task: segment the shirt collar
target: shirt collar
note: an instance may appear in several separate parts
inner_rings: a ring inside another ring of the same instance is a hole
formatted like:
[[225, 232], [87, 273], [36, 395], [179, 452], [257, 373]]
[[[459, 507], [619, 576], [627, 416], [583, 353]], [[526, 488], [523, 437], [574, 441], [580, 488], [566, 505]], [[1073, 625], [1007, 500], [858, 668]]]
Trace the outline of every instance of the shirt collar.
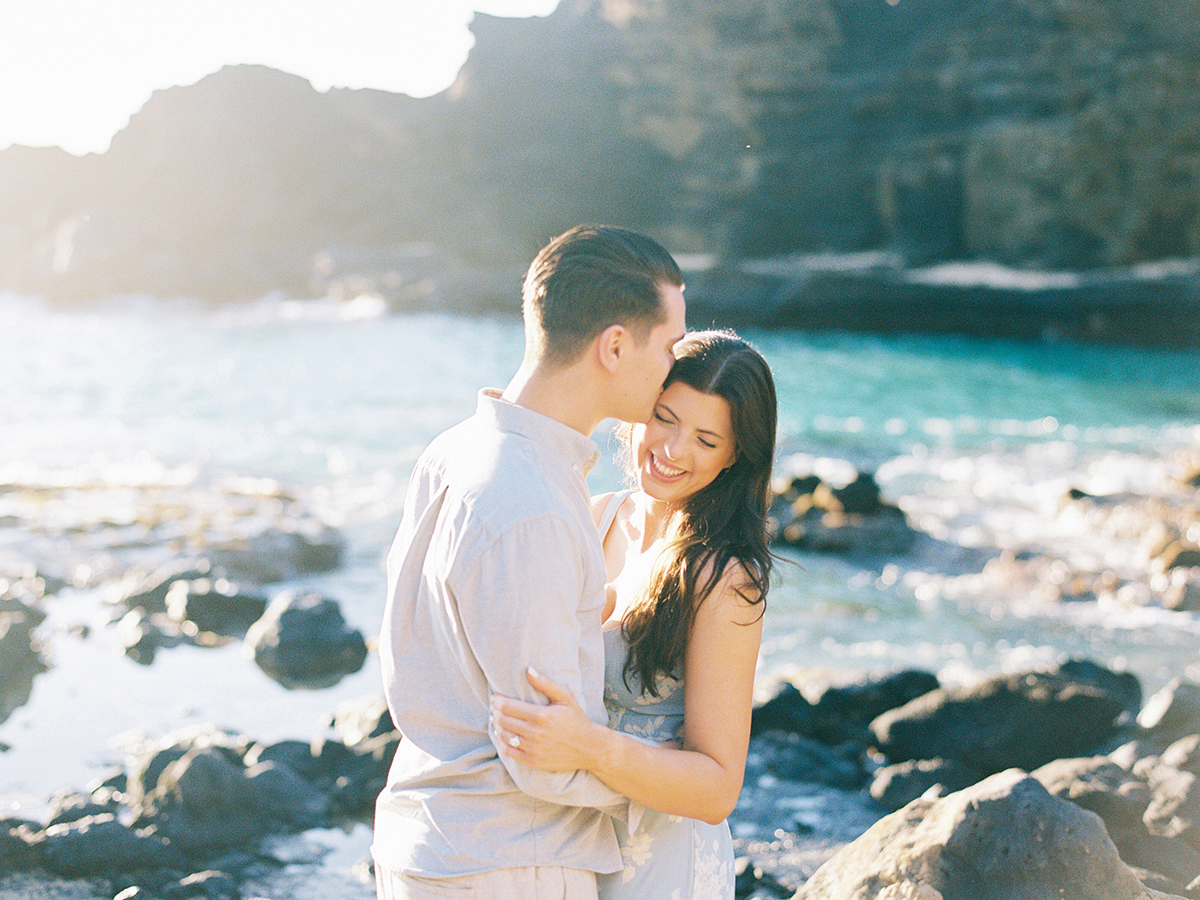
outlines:
[[546, 447], [561, 456], [585, 477], [597, 463], [600, 455], [598, 447], [593, 439], [546, 415], [503, 399], [501, 391], [486, 387], [479, 392], [477, 414], [493, 422], [499, 429], [522, 435]]

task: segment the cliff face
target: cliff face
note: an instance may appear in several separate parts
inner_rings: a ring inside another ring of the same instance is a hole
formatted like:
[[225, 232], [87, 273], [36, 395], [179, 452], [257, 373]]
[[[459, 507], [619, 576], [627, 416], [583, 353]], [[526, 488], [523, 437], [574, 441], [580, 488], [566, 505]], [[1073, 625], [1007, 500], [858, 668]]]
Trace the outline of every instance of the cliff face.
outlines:
[[78, 159], [57, 151], [14, 148], [0, 155], [0, 286], [66, 300], [124, 293], [228, 299], [256, 297], [269, 290], [320, 291], [357, 269], [384, 269], [395, 284], [412, 284], [441, 271], [521, 265], [550, 235], [581, 220], [610, 221], [651, 231], [676, 251], [734, 258], [805, 252], [890, 250], [914, 264], [978, 257], [1020, 267], [1089, 268], [1200, 254], [1200, 0], [564, 0], [550, 17], [516, 20], [476, 16], [474, 48], [454, 87], [426, 101], [374, 91], [315, 92], [304, 80], [253, 66], [225, 69], [194, 86], [157, 92], [103, 155]]

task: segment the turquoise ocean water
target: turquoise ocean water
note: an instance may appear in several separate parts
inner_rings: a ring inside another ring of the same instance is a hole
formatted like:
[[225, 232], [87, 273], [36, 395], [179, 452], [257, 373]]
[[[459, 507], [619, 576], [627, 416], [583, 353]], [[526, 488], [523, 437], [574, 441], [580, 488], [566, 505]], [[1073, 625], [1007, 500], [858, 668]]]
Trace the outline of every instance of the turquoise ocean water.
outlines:
[[[135, 485], [183, 484], [226, 475], [275, 479], [347, 536], [346, 566], [310, 582], [339, 600], [349, 620], [373, 638], [383, 605], [382, 556], [398, 524], [408, 470], [429, 438], [472, 412], [480, 386], [503, 386], [521, 359], [520, 322], [430, 314], [390, 315], [375, 301], [298, 303], [278, 298], [218, 311], [185, 304], [130, 299], [85, 311], [57, 311], [34, 299], [0, 294], [0, 333], [5, 373], [0, 379], [0, 485], [79, 479]], [[1095, 493], [1154, 492], [1174, 473], [1179, 454], [1200, 449], [1200, 353], [1002, 342], [952, 337], [746, 332], [774, 367], [781, 405], [778, 475], [812, 467], [836, 481], [850, 464], [877, 472], [887, 498], [905, 509], [913, 523], [949, 548], [1051, 546], [1064, 559], [1108, 552], [1117, 568], [1144, 564], [1128, 546], [1105, 547], [1060, 514], [1060, 499], [1071, 486]], [[1178, 673], [1200, 679], [1200, 616], [1144, 605], [1043, 603], [1034, 596], [1000, 596], [962, 575], [950, 578], [898, 562], [874, 567], [792, 552], [771, 597], [759, 676], [798, 672], [834, 676], [906, 666], [923, 666], [954, 682], [1079, 655], [1132, 670], [1150, 692]], [[378, 691], [378, 664], [373, 654], [362, 672], [325, 691], [285, 691], [257, 670], [237, 647], [170, 649], [147, 668], [122, 657], [93, 590], [68, 589], [50, 604], [47, 645], [53, 664], [0, 733], [0, 802], [20, 809], [60, 787], [80, 788], [140, 739], [205, 720], [265, 739], [312, 736], [339, 702]], [[596, 492], [618, 486], [620, 473], [606, 460], [589, 479]], [[20, 564], [20, 536], [0, 548], [0, 562]], [[604, 456], [614, 443], [601, 432]]]

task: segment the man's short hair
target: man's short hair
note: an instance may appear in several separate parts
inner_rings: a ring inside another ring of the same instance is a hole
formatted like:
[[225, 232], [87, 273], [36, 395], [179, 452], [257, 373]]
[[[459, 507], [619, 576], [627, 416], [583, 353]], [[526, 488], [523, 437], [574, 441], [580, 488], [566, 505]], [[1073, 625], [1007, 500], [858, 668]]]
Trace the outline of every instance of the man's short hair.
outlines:
[[627, 229], [601, 225], [579, 225], [553, 239], [538, 254], [529, 267], [523, 284], [523, 311], [529, 335], [540, 342], [541, 357], [549, 361], [565, 364], [574, 361], [594, 337], [615, 323], [628, 327], [639, 341], [644, 341], [652, 329], [666, 319], [658, 287], [663, 284], [683, 286], [682, 272], [670, 254], [653, 239]]

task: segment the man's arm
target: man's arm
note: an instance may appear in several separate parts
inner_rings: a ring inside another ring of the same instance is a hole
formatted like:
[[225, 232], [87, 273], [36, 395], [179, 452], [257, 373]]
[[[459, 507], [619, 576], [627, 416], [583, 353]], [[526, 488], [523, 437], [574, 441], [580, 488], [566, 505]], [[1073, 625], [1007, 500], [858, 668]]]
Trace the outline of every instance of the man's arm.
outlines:
[[[582, 700], [587, 677], [589, 684], [602, 685], [603, 672], [582, 673], [580, 648], [584, 639], [600, 642], [602, 596], [584, 598], [586, 554], [567, 525], [557, 517], [548, 515], [512, 527], [496, 538], [450, 586], [457, 604], [465, 640], [483, 672], [490, 692], [544, 704], [545, 698], [531, 687], [525, 673], [529, 665], [552, 678]], [[586, 771], [556, 772], [540, 771], [498, 754], [519, 789], [533, 796], [563, 805], [598, 808], [624, 820], [629, 810], [629, 800]], [[490, 705], [491, 696], [480, 697], [484, 717]], [[492, 727], [488, 728], [493, 743], [499, 741]], [[594, 697], [590, 708], [598, 708], [600, 697]], [[595, 630], [585, 639], [584, 628]]]

